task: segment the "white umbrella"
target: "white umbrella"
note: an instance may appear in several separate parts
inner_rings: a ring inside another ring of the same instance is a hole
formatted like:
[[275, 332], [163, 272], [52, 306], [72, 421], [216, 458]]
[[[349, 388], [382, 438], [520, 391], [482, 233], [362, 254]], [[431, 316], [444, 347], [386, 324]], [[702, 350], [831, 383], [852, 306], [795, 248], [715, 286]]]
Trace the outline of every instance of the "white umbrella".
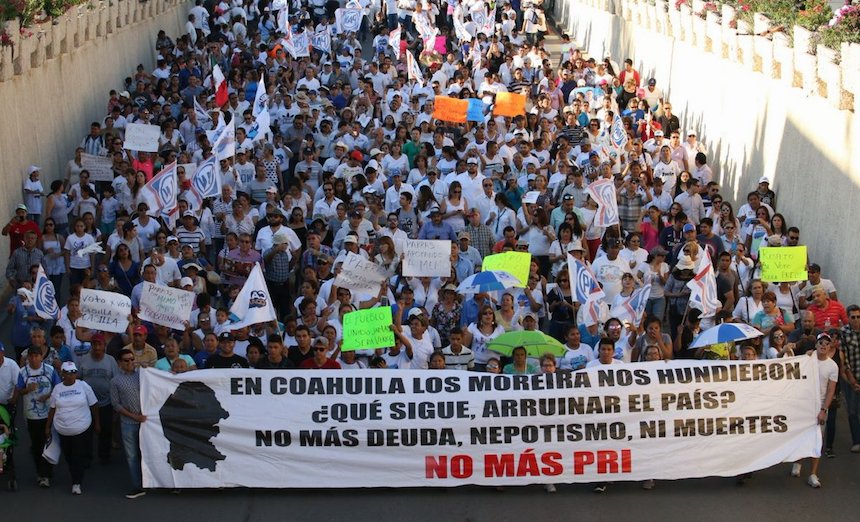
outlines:
[[724, 323], [708, 329], [699, 334], [692, 343], [689, 348], [697, 348], [717, 344], [755, 338], [763, 335], [763, 333], [751, 326], [744, 323]]

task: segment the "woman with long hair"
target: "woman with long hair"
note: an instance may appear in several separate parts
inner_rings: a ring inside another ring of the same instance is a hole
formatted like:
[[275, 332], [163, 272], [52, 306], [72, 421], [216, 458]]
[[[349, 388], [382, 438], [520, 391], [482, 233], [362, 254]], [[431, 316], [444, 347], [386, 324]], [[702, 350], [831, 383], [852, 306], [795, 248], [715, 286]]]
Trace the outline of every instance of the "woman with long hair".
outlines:
[[439, 301], [434, 305], [430, 314], [430, 324], [438, 331], [442, 346], [447, 346], [450, 342], [450, 335], [452, 330], [459, 325], [462, 314], [462, 305], [457, 298], [457, 294], [456, 287], [450, 283], [440, 289], [439, 294]]
[[68, 198], [64, 192], [65, 188], [62, 180], [56, 180], [51, 183], [50, 188], [51, 192], [47, 198], [43, 215], [53, 220], [55, 225], [56, 233], [64, 235], [68, 233], [70, 208]]
[[496, 321], [504, 328], [506, 332], [509, 332], [521, 329], [521, 327], [518, 321], [518, 314], [515, 306], [515, 301], [513, 296], [510, 292], [506, 292], [501, 296], [499, 309], [495, 311], [496, 317]]
[[382, 236], [377, 238], [376, 242], [377, 246], [377, 253], [374, 257], [374, 262], [381, 266], [392, 276], [397, 273], [401, 257], [396, 254], [394, 243], [391, 237], [386, 236]]
[[746, 323], [751, 324], [754, 317], [763, 310], [762, 298], [765, 291], [763, 282], [759, 280], [755, 280], [747, 285], [747, 294], [738, 300], [732, 315], [734, 320]]
[[477, 321], [469, 324], [464, 334], [464, 345], [469, 345], [475, 357], [475, 371], [485, 371], [487, 363], [491, 358], [499, 357], [499, 354], [488, 349], [487, 346], [489, 342], [505, 332], [504, 328], [496, 322], [495, 316], [495, 312], [492, 306], [484, 304], [480, 309]]
[[495, 208], [491, 214], [492, 220], [489, 226], [496, 241], [501, 241], [504, 237], [504, 230], [509, 226], [516, 229], [517, 221], [516, 213], [510, 205], [506, 196], [502, 193], [496, 193], [494, 200], [495, 204]]
[[639, 228], [642, 239], [642, 246], [649, 252], [659, 245], [659, 236], [666, 224], [659, 209], [655, 204], [645, 208], [640, 215]]
[[442, 201], [440, 207], [443, 214], [443, 221], [451, 226], [455, 234], [459, 233], [465, 229], [465, 211], [468, 207], [466, 198], [464, 197], [461, 184], [457, 181], [453, 181], [449, 186], [448, 198]]
[[126, 243], [122, 242], [117, 246], [115, 254], [109, 266], [109, 272], [116, 283], [117, 287], [121, 293], [127, 296], [131, 296], [132, 290], [141, 280], [140, 273], [140, 263], [133, 259], [130, 247]]
[[65, 266], [63, 254], [63, 247], [65, 239], [62, 234], [56, 232], [56, 224], [53, 218], [49, 216], [45, 220], [41, 238], [38, 247], [43, 253], [43, 267], [49, 279], [54, 284], [55, 295], [58, 301], [60, 300], [63, 277], [65, 273]]
[[571, 246], [573, 241], [577, 241], [573, 237], [573, 228], [569, 222], [563, 222], [558, 226], [557, 237], [550, 246], [548, 255], [551, 263], [552, 263], [551, 274], [553, 278], [557, 277], [561, 270], [566, 265], [568, 252], [568, 247]]

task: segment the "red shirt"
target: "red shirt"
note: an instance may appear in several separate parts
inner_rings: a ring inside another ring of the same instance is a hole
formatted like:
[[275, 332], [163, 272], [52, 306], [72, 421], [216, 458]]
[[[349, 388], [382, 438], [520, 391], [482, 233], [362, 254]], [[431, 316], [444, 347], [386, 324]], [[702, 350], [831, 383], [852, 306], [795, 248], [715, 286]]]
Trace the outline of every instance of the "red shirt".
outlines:
[[325, 363], [321, 366], [318, 366], [313, 358], [310, 358], [305, 360], [298, 366], [302, 369], [341, 369], [339, 363], [331, 359], [326, 359]]
[[814, 314], [815, 320], [815, 327], [824, 330], [829, 319], [830, 324], [829, 328], [835, 328], [848, 325], [848, 319], [845, 307], [839, 302], [835, 300], [829, 299], [827, 307], [823, 309], [819, 308], [815, 303], [809, 304], [808, 310]]
[[154, 176], [154, 162], [151, 160], [144, 162], [142, 162], [136, 159], [132, 161], [132, 166], [135, 171], [141, 171], [145, 173], [146, 181], [150, 181]]
[[23, 246], [24, 242], [24, 234], [29, 231], [34, 231], [39, 239], [41, 239], [41, 232], [37, 224], [33, 221], [26, 219], [22, 222], [16, 222], [11, 225], [8, 230], [8, 234], [10, 238], [10, 256], [19, 247]]

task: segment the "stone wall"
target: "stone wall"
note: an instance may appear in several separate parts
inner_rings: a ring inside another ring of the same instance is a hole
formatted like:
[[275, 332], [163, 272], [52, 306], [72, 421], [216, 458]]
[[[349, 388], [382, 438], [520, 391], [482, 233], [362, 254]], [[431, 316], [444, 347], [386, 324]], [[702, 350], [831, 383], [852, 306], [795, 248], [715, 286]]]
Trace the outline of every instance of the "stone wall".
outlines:
[[[150, 72], [154, 66], [156, 33], [162, 28], [173, 38], [183, 30], [191, 4], [185, 0], [111, 0], [75, 7], [53, 23], [49, 21], [19, 32], [16, 21], [7, 23], [6, 30], [13, 38], [14, 45], [0, 47], [0, 188], [0, 220], [9, 220], [15, 207], [23, 200], [22, 185], [28, 165], [35, 164], [41, 166], [43, 186], [47, 190], [52, 180], [62, 177], [76, 147], [88, 132], [90, 122], [101, 119], [105, 114], [109, 90], [121, 88], [123, 79], [133, 73], [137, 64], [143, 64]], [[0, 269], [5, 269], [5, 261], [8, 257], [8, 240], [0, 240]]]
[[860, 121], [853, 112], [858, 86], [857, 48], [844, 46], [840, 64], [835, 64], [833, 53], [820, 47], [813, 56], [801, 31], [794, 30], [794, 47], [779, 33], [770, 37], [751, 36], [768, 28], [765, 17], [755, 17], [760, 27], [735, 29], [728, 22], [734, 13], [709, 14], [702, 19], [684, 6], [677, 11], [672, 3], [629, 0], [566, 0], [555, 4], [556, 22], [580, 45], [599, 60], [609, 55], [616, 63], [630, 57], [644, 79], [655, 77], [682, 121], [682, 129], [695, 128], [708, 150], [709, 161], [723, 186], [722, 194], [738, 208], [762, 175], [769, 177], [778, 196], [777, 211], [785, 214], [788, 224], [801, 228], [801, 242], [810, 246], [813, 261], [822, 264], [824, 276], [834, 280], [843, 303], [860, 302], [860, 278], [856, 278], [854, 253], [860, 252], [860, 235], [853, 233], [851, 222], [858, 214], [860, 175], [857, 145], [860, 141]]

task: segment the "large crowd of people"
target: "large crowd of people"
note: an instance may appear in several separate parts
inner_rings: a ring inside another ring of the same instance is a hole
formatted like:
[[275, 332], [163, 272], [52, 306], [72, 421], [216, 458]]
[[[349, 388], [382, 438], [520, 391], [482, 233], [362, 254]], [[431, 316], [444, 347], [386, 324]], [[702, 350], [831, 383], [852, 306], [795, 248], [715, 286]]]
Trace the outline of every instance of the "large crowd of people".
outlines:
[[[722, 190], [695, 129], [684, 129], [658, 79], [641, 77], [630, 59], [621, 64], [588, 56], [562, 34], [560, 52], [546, 49], [547, 22], [541, 0], [466, 1], [408, 0], [361, 1], [364, 18], [358, 32], [340, 32], [338, 8], [355, 8], [334, 1], [196, 0], [183, 35], [157, 34], [157, 66], [151, 71], [141, 65], [112, 92], [62, 172], [44, 172], [35, 164], [26, 171], [21, 203], [1, 232], [11, 240], [6, 275], [10, 292], [11, 339], [0, 351], [0, 460], [10, 490], [18, 488], [13, 462], [30, 446], [38, 487], [51, 487], [54, 467], [42, 454], [53, 428], [58, 435], [78, 495], [93, 452], [105, 463], [121, 440], [132, 479], [130, 498], [142, 497], [138, 435], [141, 422], [138, 368], [149, 367], [177, 373], [214, 368], [305, 369], [449, 369], [514, 374], [579, 370], [594, 365], [673, 359], [761, 359], [811, 354], [822, 358], [821, 424], [826, 425], [825, 455], [833, 456], [838, 396], [847, 405], [853, 452], [860, 452], [860, 307], [840, 305], [834, 285], [811, 251], [808, 282], [765, 283], [760, 278], [762, 249], [801, 245], [800, 231], [778, 210], [777, 195], [764, 176], [736, 210]], [[343, 317], [357, 309], [392, 305], [396, 345], [383, 349], [341, 351]], [[481, 270], [485, 256], [510, 251], [531, 253], [531, 268], [522, 288], [472, 294], [457, 292], [460, 283]], [[144, 281], [195, 293], [195, 307], [184, 331], [148, 323], [137, 318]], [[118, 292], [131, 298], [132, 319], [126, 333], [100, 332], [79, 326], [81, 289]], [[230, 308], [252, 269], [260, 263], [279, 320], [240, 328], [231, 327]], [[451, 239], [451, 271], [448, 277], [404, 277], [400, 268], [407, 239]], [[235, 127], [235, 155], [218, 160], [221, 195], [200, 201], [193, 196], [190, 170], [214, 155], [212, 135], [225, 125]], [[517, 348], [509, 358], [487, 348], [492, 339], [516, 330], [542, 330], [565, 344], [566, 353], [533, 360]], [[384, 267], [390, 278], [375, 295], [357, 294], [333, 284], [349, 252]], [[704, 252], [713, 260], [719, 309], [705, 318], [691, 306], [689, 282]], [[174, 161], [178, 166], [178, 208], [170, 220], [145, 197], [147, 182]], [[606, 294], [596, 317], [586, 314], [571, 283], [570, 256], [589, 266]], [[688, 348], [702, 329], [725, 322], [749, 323], [764, 335], [741, 343]], [[441, 96], [484, 101], [485, 121], [453, 123], [434, 118], [434, 98]], [[598, 226], [598, 205], [586, 188], [601, 178], [615, 181], [619, 225]], [[32, 291], [40, 265], [53, 284], [61, 311], [56, 321], [35, 314]], [[124, 132], [130, 122], [161, 126], [158, 153], [123, 150]], [[652, 288], [640, 323], [614, 318], [611, 309], [644, 285]], [[284, 35], [286, 22], [292, 35], [329, 33], [331, 50], [292, 54]], [[502, 118], [492, 112], [495, 97], [504, 91], [527, 95], [525, 114]], [[114, 180], [92, 181], [81, 155], [111, 158]], [[629, 138], [620, 154], [605, 146], [617, 115]], [[254, 104], [259, 86], [266, 88], [269, 129], [259, 127]], [[17, 454], [10, 444], [17, 414], [26, 420]], [[227, 84], [227, 102], [218, 106], [216, 65]], [[820, 488], [816, 462], [807, 483]]]

